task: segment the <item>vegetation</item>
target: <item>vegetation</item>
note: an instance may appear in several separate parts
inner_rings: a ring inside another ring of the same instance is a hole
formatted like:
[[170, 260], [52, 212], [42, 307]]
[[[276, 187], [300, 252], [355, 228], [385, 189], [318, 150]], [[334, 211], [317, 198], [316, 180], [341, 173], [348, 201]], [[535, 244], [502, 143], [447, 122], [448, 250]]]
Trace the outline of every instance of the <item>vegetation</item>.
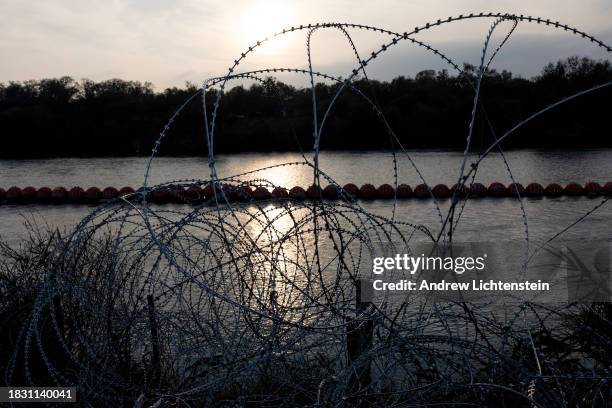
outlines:
[[[344, 349], [334, 360], [304, 344], [295, 344], [296, 349], [260, 358], [268, 352], [258, 349], [245, 360], [228, 353], [216, 359], [197, 361], [181, 374], [176, 362], [187, 355], [177, 356], [171, 342], [160, 341], [160, 356], [155, 365], [153, 322], [163, 322], [167, 312], [158, 312], [153, 320], [145, 309], [125, 320], [125, 305], [104, 284], [109, 276], [123, 277], [134, 266], [121, 261], [113, 239], [90, 240], [81, 252], [66, 252], [69, 234], [30, 227], [30, 236], [16, 247], [0, 242], [0, 386], [17, 385], [47, 386], [73, 384], [79, 387], [79, 406], [147, 407], [162, 406], [388, 406], [393, 405], [535, 407], [553, 406], [576, 407], [607, 407], [611, 391], [609, 375], [612, 304], [560, 305], [554, 308], [528, 303], [524, 306], [534, 322], [532, 334], [519, 324], [513, 330], [511, 322], [497, 321], [492, 316], [479, 314], [468, 304], [457, 305], [457, 312], [465, 307], [474, 321], [465, 321], [483, 331], [474, 343], [460, 341], [458, 337], [421, 336], [414, 331], [374, 331], [376, 347], [368, 358], [353, 367], [344, 360]], [[356, 389], [348, 380], [362, 363], [375, 368], [387, 360], [397, 372], [397, 382]], [[78, 293], [91, 298], [107, 317], [106, 321], [93, 318], [99, 315], [69, 293], [49, 293], [58, 276], [69, 273], [84, 280]], [[316, 335], [323, 341], [338, 345], [343, 336], [322, 332]], [[206, 326], [213, 324], [206, 316], [188, 316]], [[296, 328], [286, 328], [277, 333], [281, 337], [293, 333]], [[146, 276], [146, 266], [141, 262], [137, 274]], [[205, 340], [207, 346], [224, 339], [210, 338]], [[173, 339], [180, 328], [173, 327], [169, 334]], [[76, 265], [89, 265], [93, 269], [85, 271]], [[541, 373], [533, 357], [539, 355]], [[248, 336], [249, 329], [245, 327], [239, 336]]]
[[[120, 156], [149, 154], [155, 139], [175, 109], [198, 89], [189, 83], [183, 88], [170, 88], [155, 93], [152, 84], [115, 79], [99, 82], [62, 77], [58, 78], [0, 84], [0, 127], [2, 134], [0, 158], [26, 158], [64, 156]], [[387, 82], [358, 80], [355, 85], [378, 104], [403, 145], [408, 148], [458, 148], [463, 146], [473, 99], [473, 82], [477, 69], [467, 64], [462, 75], [452, 76], [446, 71], [423, 70], [413, 78], [401, 76]], [[227, 91], [222, 100], [217, 126], [216, 151], [223, 152], [309, 149], [312, 145], [311, 89], [299, 89], [268, 78], [262, 83], [248, 87], [238, 86]], [[487, 129], [487, 117], [499, 135], [520, 120], [565, 96], [612, 79], [612, 66], [609, 61], [573, 58], [545, 66], [540, 75], [530, 79], [513, 76], [511, 72], [490, 70], [486, 75], [482, 98], [487, 115], [479, 114], [475, 134], [475, 149], [487, 144], [493, 137]], [[605, 135], [604, 128], [609, 123], [608, 106], [612, 91], [606, 88], [555, 109], [527, 126], [504, 144], [506, 148], [529, 147], [547, 147], [612, 146], [612, 140]], [[321, 149], [384, 149], [390, 147], [389, 139], [370, 107], [354, 92], [345, 90], [339, 98], [326, 125]], [[162, 147], [161, 155], [186, 155], [203, 154], [206, 148], [202, 134], [202, 105], [197, 98], [180, 116]], [[339, 84], [317, 84], [316, 90], [322, 115]], [[207, 96], [211, 103], [217, 94], [214, 88]]]

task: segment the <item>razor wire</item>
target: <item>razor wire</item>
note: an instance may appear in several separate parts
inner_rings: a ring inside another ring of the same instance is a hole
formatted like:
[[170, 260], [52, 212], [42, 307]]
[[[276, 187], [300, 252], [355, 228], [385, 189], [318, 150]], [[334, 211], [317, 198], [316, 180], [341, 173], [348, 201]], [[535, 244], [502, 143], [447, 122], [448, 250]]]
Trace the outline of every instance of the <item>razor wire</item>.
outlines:
[[[307, 24], [283, 30], [248, 47], [221, 77], [210, 78], [173, 113], [154, 143], [140, 190], [94, 209], [67, 236], [54, 236], [45, 249], [44, 279], [34, 297], [32, 310], [19, 329], [18, 342], [5, 375], [7, 382], [22, 377], [29, 385], [45, 381], [77, 388], [82, 400], [93, 406], [140, 406], [264, 405], [353, 406], [490, 405], [492, 396], [501, 394], [523, 406], [570, 406], [569, 389], [580, 381], [594, 401], [610, 389], [610, 367], [596, 372], [576, 367], [569, 370], [534, 344], [532, 330], [558, 328], [562, 311], [552, 310], [520, 296], [512, 316], [497, 316], [467, 302], [440, 302], [410, 294], [399, 303], [387, 298], [367, 305], [359, 299], [362, 274], [380, 242], [408, 254], [416, 242], [451, 242], [470, 197], [460, 197], [459, 190], [474, 183], [479, 164], [494, 151], [499, 153], [510, 179], [516, 181], [500, 144], [524, 125], [562, 104], [612, 85], [610, 81], [566, 97], [531, 115], [498, 137], [480, 95], [492, 62], [510, 40], [518, 24], [535, 23], [570, 32], [612, 53], [610, 46], [581, 30], [549, 19], [504, 13], [478, 13], [442, 19], [399, 33], [371, 26], [342, 23]], [[391, 143], [394, 187], [398, 188], [398, 157], [405, 157], [423, 185], [430, 184], [390, 125], [376, 99], [355, 80], [362, 74], [366, 84], [368, 64], [402, 42], [430, 51], [461, 74], [460, 66], [438, 49], [413, 37], [441, 25], [478, 18], [494, 19], [486, 34], [476, 77], [466, 79], [474, 94], [462, 161], [449, 207], [445, 209], [429, 188], [439, 225], [422, 226], [396, 210], [396, 196], [389, 217], [369, 211], [319, 165], [320, 144], [339, 95], [353, 91], [375, 114]], [[267, 75], [286, 72], [308, 77], [312, 99], [312, 160], [302, 151], [303, 160], [219, 176], [215, 160], [216, 125], [226, 87], [232, 82], [248, 79], [262, 83]], [[211, 175], [150, 185], [150, 173], [160, 147], [185, 108], [200, 99], [202, 105], [203, 135]], [[270, 168], [304, 166], [312, 171], [315, 191], [322, 191], [324, 184], [335, 186], [342, 200], [333, 202], [316, 195], [303, 200], [288, 196], [257, 200], [242, 197], [242, 189], [284, 187], [260, 175]], [[267, 67], [239, 73], [239, 65], [264, 44], [291, 33], [306, 32], [306, 67]], [[314, 69], [310, 38], [325, 29], [340, 30], [357, 62], [345, 79]], [[151, 204], [151, 196], [157, 192], [194, 186], [207, 187], [213, 196], [202, 203], [181, 197], [187, 205], [162, 208]], [[473, 129], [477, 116], [483, 115], [494, 140], [469, 164]], [[363, 58], [350, 32], [371, 31], [392, 38]], [[332, 81], [338, 86], [319, 118], [319, 101], [315, 91], [317, 78]], [[519, 273], [526, 274], [531, 242], [523, 197], [516, 191], [525, 231], [525, 260]], [[507, 21], [512, 25], [497, 47], [491, 47], [497, 28]], [[607, 203], [609, 197], [555, 235], [552, 240]], [[369, 345], [356, 353], [350, 350], [362, 341]], [[215, 89], [211, 107], [206, 96]], [[527, 316], [538, 316], [537, 325], [530, 322]]]

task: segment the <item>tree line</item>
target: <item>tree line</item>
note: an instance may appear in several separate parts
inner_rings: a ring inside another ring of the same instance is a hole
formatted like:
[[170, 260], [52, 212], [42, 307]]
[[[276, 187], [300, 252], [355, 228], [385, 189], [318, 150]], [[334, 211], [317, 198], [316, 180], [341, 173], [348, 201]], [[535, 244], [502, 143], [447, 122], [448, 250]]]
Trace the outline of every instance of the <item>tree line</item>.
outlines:
[[[113, 79], [99, 82], [62, 77], [0, 84], [0, 123], [1, 139], [0, 158], [68, 157], [149, 155], [159, 133], [178, 106], [199, 89], [189, 82], [182, 88], [175, 87], [156, 92], [151, 83]], [[352, 83], [363, 95], [346, 88], [336, 100], [321, 140], [321, 149], [388, 149], [396, 146], [377, 114], [364, 99], [363, 94], [379, 106], [388, 124], [405, 148], [462, 148], [465, 144], [474, 95], [474, 84], [478, 69], [466, 63], [460, 75], [450, 75], [447, 71], [424, 70], [413, 77], [401, 76], [390, 81], [360, 80]], [[215, 141], [215, 152], [311, 150], [313, 127], [310, 88], [297, 88], [270, 77], [249, 86], [236, 86], [225, 92], [219, 108]], [[473, 150], [482, 149], [522, 119], [560, 99], [592, 86], [612, 80], [611, 61], [573, 57], [546, 65], [534, 78], [524, 78], [507, 71], [488, 70], [485, 74], [473, 135]], [[529, 124], [503, 143], [503, 148], [557, 148], [610, 147], [610, 89], [604, 88], [555, 108]], [[206, 154], [202, 99], [196, 99], [177, 118], [161, 146], [159, 154], [173, 156]], [[336, 83], [318, 83], [316, 87], [318, 118], [323, 116], [340, 84]], [[212, 88], [206, 95], [206, 105], [210, 112], [218, 91]]]

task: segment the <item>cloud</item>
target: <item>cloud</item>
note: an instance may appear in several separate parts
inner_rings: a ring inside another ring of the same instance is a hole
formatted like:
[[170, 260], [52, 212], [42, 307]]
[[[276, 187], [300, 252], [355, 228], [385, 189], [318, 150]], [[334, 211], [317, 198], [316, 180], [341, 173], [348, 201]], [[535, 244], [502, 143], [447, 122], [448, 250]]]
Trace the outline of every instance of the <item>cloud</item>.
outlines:
[[[153, 82], [159, 88], [176, 85], [181, 86], [186, 80], [201, 82], [205, 77], [224, 73], [235, 58], [255, 39], [247, 38], [244, 21], [258, 23], [257, 35], [274, 25], [266, 13], [274, 0], [239, 1], [187, 0], [110, 0], [103, 2], [91, 0], [4, 0], [0, 5], [4, 33], [0, 38], [0, 82], [66, 75], [82, 78], [103, 79], [107, 75]], [[388, 28], [402, 32], [420, 23], [448, 16], [490, 9], [490, 2], [482, 0], [459, 0], [452, 2], [437, 0], [383, 0], [375, 2], [360, 0], [295, 0], [283, 3], [291, 6], [291, 13], [280, 14], [276, 19], [286, 19], [288, 25], [316, 22], [339, 21], [363, 23]], [[516, 34], [499, 57], [497, 64], [527, 76], [537, 73], [545, 62], [575, 54], [584, 54], [600, 58], [606, 56], [585, 42], [535, 25], [520, 24]], [[610, 2], [602, 0], [587, 0], [582, 2], [545, 0], [537, 2], [518, 0], [502, 0], [495, 3], [497, 10], [548, 17], [570, 23], [600, 36], [603, 41], [612, 42], [612, 33], [609, 29], [612, 6]], [[423, 39], [438, 45], [460, 61], [474, 61], [491, 20], [442, 26], [424, 35]], [[421, 69], [443, 67], [424, 52], [404, 47], [392, 52], [372, 66], [371, 74], [386, 78], [396, 73], [413, 74]], [[343, 72], [352, 65], [351, 54], [338, 34], [317, 34], [315, 57], [317, 65]], [[301, 34], [275, 53], [256, 55], [244, 64], [245, 68], [267, 65], [305, 66], [305, 37]], [[382, 43], [383, 37], [372, 34], [355, 33], [361, 52], [368, 52]]]

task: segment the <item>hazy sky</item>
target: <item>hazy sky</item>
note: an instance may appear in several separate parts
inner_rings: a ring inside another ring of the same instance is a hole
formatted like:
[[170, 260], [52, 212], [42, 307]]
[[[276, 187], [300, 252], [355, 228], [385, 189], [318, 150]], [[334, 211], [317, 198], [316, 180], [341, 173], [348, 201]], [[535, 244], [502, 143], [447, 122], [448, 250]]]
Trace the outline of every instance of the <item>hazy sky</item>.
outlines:
[[[363, 23], [403, 32], [423, 23], [454, 15], [483, 11], [507, 12], [544, 17], [570, 24], [589, 32], [608, 44], [612, 42], [612, 0], [543, 0], [539, 1], [507, 0], [495, 1], [473, 0], [381, 0], [263, 0], [259, 1], [179, 0], [0, 0], [0, 82], [62, 76], [100, 80], [115, 77], [153, 82], [158, 89], [170, 86], [182, 86], [186, 80], [199, 83], [208, 77], [223, 74], [237, 55], [257, 39], [286, 26], [329, 21]], [[538, 73], [544, 63], [577, 54], [600, 58], [609, 56], [591, 44], [561, 31], [534, 24], [522, 23], [495, 65], [528, 76]], [[477, 63], [484, 36], [492, 20], [479, 19], [436, 28], [419, 36], [460, 62]], [[424, 68], [441, 68], [445, 65], [425, 52], [405, 44], [390, 51], [370, 67], [372, 76], [385, 79], [402, 74], [413, 75]], [[353, 66], [352, 53], [339, 32], [323, 31], [313, 37], [313, 60], [315, 68], [345, 77]], [[305, 31], [263, 49], [241, 67], [247, 69], [267, 66], [304, 67], [306, 63]], [[388, 39], [373, 33], [354, 33], [359, 53], [366, 55]], [[497, 33], [495, 45], [504, 37], [508, 24]]]

